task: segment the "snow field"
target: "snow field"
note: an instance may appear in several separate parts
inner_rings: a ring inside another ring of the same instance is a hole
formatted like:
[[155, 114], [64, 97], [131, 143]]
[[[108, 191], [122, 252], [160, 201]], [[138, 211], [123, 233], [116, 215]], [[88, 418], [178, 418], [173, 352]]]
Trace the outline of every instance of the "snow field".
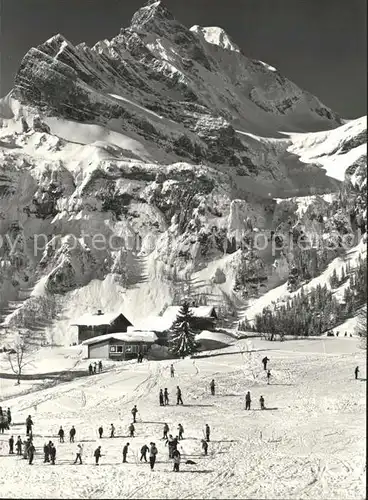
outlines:
[[[358, 348], [358, 339], [325, 338], [272, 343], [256, 338], [237, 342], [241, 352], [208, 358], [175, 361], [176, 377], [170, 378], [170, 361], [114, 364], [103, 374], [83, 378], [1, 402], [2, 407], [11, 406], [15, 425], [10, 432], [16, 436], [25, 434], [24, 421], [29, 413], [35, 422], [34, 434], [37, 453], [32, 467], [25, 460], [7, 455], [8, 434], [0, 435], [1, 457], [0, 497], [14, 498], [24, 493], [30, 498], [307, 498], [359, 499], [365, 497], [365, 380], [354, 381], [354, 367], [359, 364], [361, 377], [366, 377], [365, 352]], [[197, 465], [181, 465], [181, 472], [175, 475], [161, 436], [164, 422], [170, 426], [170, 431], [176, 436], [178, 423], [184, 424], [184, 438], [180, 445], [183, 462], [191, 458]], [[151, 473], [149, 465], [139, 463], [139, 452], [142, 445], [155, 441], [159, 453], [155, 471]], [[53, 439], [57, 448], [56, 465], [43, 464], [42, 447], [48, 439]], [[211, 439], [208, 457], [201, 456], [201, 440], [206, 422], [211, 426]], [[136, 438], [129, 438], [127, 428], [132, 419], [130, 411], [135, 403], [138, 407]], [[77, 442], [84, 443], [84, 465], [73, 465]], [[170, 406], [160, 407], [158, 401], [159, 388], [169, 388]], [[261, 360], [266, 354], [270, 359], [271, 383], [268, 387]], [[95, 467], [92, 453], [99, 443], [102, 447], [101, 466]], [[184, 406], [175, 406], [175, 388], [178, 383], [182, 389]], [[244, 411], [244, 396], [248, 389], [252, 395], [252, 411]], [[58, 444], [56, 434], [61, 424], [66, 432], [66, 444]], [[127, 441], [131, 444], [127, 464], [122, 464], [122, 448]], [[72, 424], [77, 429], [76, 444], [68, 443], [68, 432]], [[209, 383], [212, 378], [217, 382], [216, 396], [210, 396]], [[260, 394], [264, 396], [268, 410], [261, 412], [258, 407]], [[103, 425], [106, 437], [101, 440], [97, 438], [98, 425]], [[117, 438], [108, 438], [110, 423], [115, 425]]]

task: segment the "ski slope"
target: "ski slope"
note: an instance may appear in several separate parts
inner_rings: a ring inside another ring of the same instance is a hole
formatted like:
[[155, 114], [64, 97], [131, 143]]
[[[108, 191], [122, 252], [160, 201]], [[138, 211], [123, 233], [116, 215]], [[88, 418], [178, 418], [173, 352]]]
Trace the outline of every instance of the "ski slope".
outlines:
[[[8, 398], [0, 403], [3, 408], [11, 407], [15, 424], [11, 431], [16, 437], [25, 433], [24, 421], [28, 414], [33, 416], [36, 453], [34, 465], [30, 466], [27, 461], [7, 454], [8, 433], [0, 434], [0, 497], [5, 498], [139, 498], [165, 498], [340, 499], [365, 499], [365, 380], [354, 381], [354, 367], [360, 365], [360, 376], [366, 378], [365, 352], [358, 348], [359, 339], [324, 338], [278, 343], [257, 339], [238, 341], [238, 349], [212, 358], [188, 359], [175, 362], [175, 379], [170, 379], [170, 361], [134, 363], [110, 363], [105, 373], [84, 377], [43, 390], [31, 391], [38, 386], [28, 386], [28, 394], [11, 396], [18, 390], [13, 381], [0, 379]], [[190, 458], [196, 465], [182, 464], [180, 473], [174, 475], [162, 437], [163, 422], [168, 423], [175, 436], [179, 422], [183, 424], [185, 432], [179, 448], [184, 462]], [[39, 352], [32, 370], [45, 373], [55, 369], [56, 355], [61, 361], [63, 350]], [[138, 462], [140, 446], [151, 441], [157, 444], [159, 456], [153, 473], [148, 464]], [[89, 360], [82, 359], [79, 346], [64, 350], [65, 357], [62, 367], [86, 367]], [[45, 441], [54, 439], [57, 449], [56, 465], [43, 464], [42, 448]], [[58, 444], [55, 436], [61, 424], [67, 433], [73, 424], [77, 431], [76, 444]], [[201, 456], [201, 441], [205, 423], [210, 425], [212, 431], [208, 457]], [[138, 406], [136, 438], [126, 438], [133, 404]], [[158, 390], [168, 387], [171, 406], [161, 408], [158, 403]], [[84, 443], [84, 465], [73, 465], [77, 442]], [[97, 438], [97, 428], [103, 424], [106, 437], [111, 423], [116, 427], [116, 438]], [[267, 386], [261, 360], [266, 355], [270, 358], [271, 384]], [[182, 389], [184, 406], [172, 405], [177, 383]], [[92, 453], [99, 443], [102, 447], [101, 466], [95, 467]], [[248, 389], [252, 395], [252, 411], [244, 411], [244, 395]], [[122, 448], [127, 441], [131, 444], [127, 464], [122, 464]], [[209, 393], [209, 382], [213, 377], [217, 382], [217, 394], [212, 398]], [[261, 413], [258, 402], [260, 395], [264, 396], [267, 410]], [[0, 367], [3, 373], [7, 368], [2, 357]]]

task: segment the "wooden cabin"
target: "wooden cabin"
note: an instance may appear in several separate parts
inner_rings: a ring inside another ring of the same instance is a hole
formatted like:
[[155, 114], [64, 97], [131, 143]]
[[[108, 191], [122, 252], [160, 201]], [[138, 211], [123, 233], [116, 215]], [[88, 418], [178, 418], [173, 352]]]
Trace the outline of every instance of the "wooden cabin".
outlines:
[[107, 335], [113, 333], [117, 333], [126, 332], [129, 326], [133, 324], [121, 313], [111, 313], [105, 314], [99, 309], [96, 314], [85, 314], [76, 322], [72, 325], [78, 327], [78, 344], [90, 339], [103, 335]]
[[157, 340], [157, 336], [152, 332], [136, 332], [121, 332], [103, 335], [83, 341], [82, 344], [88, 346], [88, 359], [109, 359], [117, 361], [122, 361], [137, 358], [139, 353], [146, 355], [150, 348]]

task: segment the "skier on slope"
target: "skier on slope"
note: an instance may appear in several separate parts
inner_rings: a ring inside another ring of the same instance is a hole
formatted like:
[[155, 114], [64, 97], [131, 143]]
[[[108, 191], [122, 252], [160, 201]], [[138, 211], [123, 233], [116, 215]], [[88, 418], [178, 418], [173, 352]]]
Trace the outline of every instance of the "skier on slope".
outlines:
[[144, 444], [141, 449], [141, 454], [140, 461], [142, 461], [144, 459], [145, 462], [147, 462], [147, 452], [149, 451], [149, 447], [145, 444]]
[[169, 395], [168, 390], [166, 387], [164, 390], [164, 405], [169, 405]]
[[100, 360], [98, 364], [98, 372], [101, 373], [102, 371], [102, 361]]
[[101, 426], [98, 428], [99, 438], [102, 438], [103, 432], [103, 427]]
[[99, 465], [99, 460], [101, 456], [101, 446], [98, 446], [94, 453], [95, 460], [95, 464], [98, 465]]
[[34, 425], [32, 420], [31, 415], [29, 415], [26, 420], [26, 434], [28, 437], [31, 433], [32, 435], [32, 426]]
[[264, 368], [264, 370], [267, 370], [267, 364], [269, 360], [269, 359], [267, 356], [263, 358], [262, 361]]
[[93, 373], [93, 368], [91, 363], [90, 363], [88, 368], [89, 370], [89, 375], [92, 375]]
[[47, 443], [45, 443], [43, 448], [44, 454], [44, 463], [51, 461], [49, 459], [50, 452], [49, 448], [49, 444]]
[[133, 423], [131, 423], [128, 428], [130, 435], [130, 437], [134, 437], [135, 427]]
[[154, 442], [150, 443], [149, 457], [150, 465], [151, 470], [154, 470], [154, 466], [156, 461], [156, 457], [158, 453], [157, 447], [156, 446]]
[[184, 439], [183, 437], [184, 429], [182, 425], [182, 424], [179, 423], [178, 428], [178, 438], [179, 440], [183, 440]]
[[127, 455], [129, 448], [130, 443], [128, 442], [123, 448], [123, 463], [126, 463], [127, 461]]
[[269, 386], [271, 375], [271, 373], [269, 369], [267, 371], [267, 383]]
[[133, 408], [132, 408], [131, 412], [133, 416], [133, 423], [136, 423], [136, 416], [138, 412], [137, 406], [135, 404]]
[[110, 438], [114, 438], [115, 436], [115, 427], [112, 423], [111, 425], [110, 432]]
[[251, 396], [249, 390], [246, 394], [245, 401], [245, 408], [246, 410], [250, 410], [251, 408]]
[[264, 398], [261, 394], [260, 399], [260, 406], [261, 410], [264, 410], [265, 408], [264, 402]]
[[175, 404], [179, 405], [180, 404], [178, 403], [183, 404], [182, 398], [182, 394], [181, 390], [179, 386], [177, 386], [177, 393], [176, 391], [177, 399], [177, 403]]
[[172, 435], [170, 434], [165, 444], [168, 445], [169, 459], [172, 458], [172, 454], [174, 450], [174, 439]]
[[8, 424], [10, 427], [10, 425], [12, 421], [12, 417], [10, 408], [8, 408], [7, 411], [7, 418]]
[[74, 463], [76, 465], [79, 460], [79, 464], [82, 464], [83, 449], [83, 445], [79, 443], [78, 442], [76, 449], [76, 457]]
[[56, 448], [52, 442], [51, 443], [49, 449], [50, 450], [50, 454], [51, 464], [55, 465], [56, 453]]
[[210, 384], [211, 395], [213, 395], [214, 397], [215, 393], [215, 382], [213, 378]]
[[210, 440], [210, 428], [209, 424], [206, 424], [205, 427], [205, 438], [208, 443]]
[[60, 443], [64, 443], [64, 437], [65, 433], [61, 425], [60, 428], [58, 432], [59, 440]]
[[174, 464], [173, 471], [175, 472], [179, 472], [179, 469], [181, 460], [181, 456], [179, 451], [177, 450], [176, 449], [173, 453], [173, 460]]
[[35, 452], [35, 448], [32, 442], [32, 440], [29, 444], [27, 452], [29, 461], [29, 464], [32, 465], [33, 463], [34, 456]]
[[355, 378], [357, 381], [359, 372], [359, 368], [357, 365], [354, 371], [355, 375]]
[[175, 371], [174, 366], [172, 363], [170, 366], [170, 373], [172, 379], [175, 375]]
[[166, 439], [166, 441], [168, 437], [169, 427], [167, 423], [164, 424], [163, 433], [163, 438], [161, 439]]
[[21, 455], [22, 453], [22, 447], [23, 443], [20, 437], [21, 436], [18, 436], [16, 444], [17, 454], [17, 455]]
[[9, 439], [9, 454], [14, 454], [14, 436], [11, 436]]
[[76, 431], [74, 425], [73, 425], [69, 432], [70, 439], [70, 443], [74, 443], [75, 435], [76, 435]]
[[159, 391], [159, 404], [160, 406], [164, 406], [164, 396], [163, 391], [161, 388]]
[[205, 456], [208, 454], [208, 442], [204, 439], [201, 440], [201, 441], [203, 452]]

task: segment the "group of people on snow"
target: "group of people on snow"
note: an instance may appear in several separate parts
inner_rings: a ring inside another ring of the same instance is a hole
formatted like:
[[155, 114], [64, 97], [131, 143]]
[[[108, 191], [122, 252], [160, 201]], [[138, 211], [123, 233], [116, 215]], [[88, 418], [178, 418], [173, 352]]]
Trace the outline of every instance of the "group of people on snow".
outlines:
[[90, 375], [98, 373], [101, 373], [103, 368], [102, 366], [102, 362], [101, 360], [97, 363], [96, 361], [92, 366], [92, 363], [90, 363], [88, 368], [89, 374]]

